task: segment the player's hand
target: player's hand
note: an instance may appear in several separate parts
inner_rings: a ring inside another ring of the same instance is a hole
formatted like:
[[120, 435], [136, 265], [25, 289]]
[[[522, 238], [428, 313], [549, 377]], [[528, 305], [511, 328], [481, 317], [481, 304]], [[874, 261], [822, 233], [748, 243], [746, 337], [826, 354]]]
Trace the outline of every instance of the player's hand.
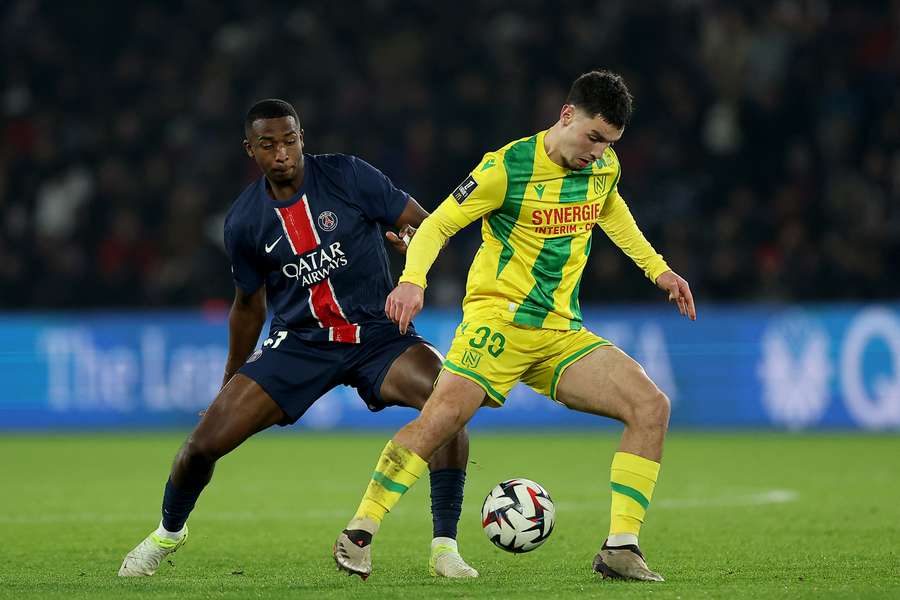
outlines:
[[416, 229], [410, 225], [405, 225], [399, 232], [395, 233], [391, 231], [388, 231], [384, 234], [388, 241], [398, 253], [405, 255], [407, 251], [409, 243], [414, 235], [415, 235]]
[[692, 294], [687, 281], [672, 271], [670, 270], [660, 274], [656, 281], [656, 285], [661, 289], [668, 292], [668, 300], [676, 304], [681, 315], [687, 316], [692, 320], [696, 320], [696, 310]]
[[400, 333], [405, 335], [408, 326], [411, 321], [422, 309], [424, 300], [424, 289], [416, 284], [402, 282], [386, 297], [385, 312], [388, 318], [395, 323], [399, 324]]

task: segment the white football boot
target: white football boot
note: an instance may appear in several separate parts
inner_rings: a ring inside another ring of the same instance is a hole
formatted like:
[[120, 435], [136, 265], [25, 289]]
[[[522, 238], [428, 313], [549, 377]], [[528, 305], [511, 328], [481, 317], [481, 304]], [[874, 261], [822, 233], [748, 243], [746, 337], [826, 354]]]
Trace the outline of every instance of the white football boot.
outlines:
[[186, 542], [188, 535], [188, 529], [185, 525], [179, 538], [171, 539], [161, 536], [155, 531], [150, 534], [139, 544], [126, 555], [118, 572], [118, 576], [125, 577], [151, 576], [156, 572], [164, 558], [178, 550]]
[[440, 576], [450, 578], [478, 578], [479, 572], [466, 563], [459, 553], [456, 540], [445, 537], [433, 538], [431, 546], [431, 553], [429, 563], [429, 571], [432, 576]]

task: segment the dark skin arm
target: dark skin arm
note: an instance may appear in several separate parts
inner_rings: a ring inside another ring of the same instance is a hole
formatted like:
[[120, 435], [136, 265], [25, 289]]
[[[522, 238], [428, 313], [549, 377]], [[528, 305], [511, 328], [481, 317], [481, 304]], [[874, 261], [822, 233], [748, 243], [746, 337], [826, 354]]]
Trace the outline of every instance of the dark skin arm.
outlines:
[[430, 214], [417, 203], [416, 200], [410, 197], [404, 210], [398, 219], [395, 225], [398, 231], [398, 234], [391, 231], [386, 232], [385, 236], [397, 252], [405, 255], [407, 249], [408, 239], [403, 238], [411, 238], [424, 219]]
[[235, 298], [229, 314], [229, 347], [222, 386], [224, 387], [236, 372], [244, 363], [255, 347], [266, 318], [266, 305], [265, 286], [261, 286], [255, 293], [248, 294], [239, 288], [235, 287]]

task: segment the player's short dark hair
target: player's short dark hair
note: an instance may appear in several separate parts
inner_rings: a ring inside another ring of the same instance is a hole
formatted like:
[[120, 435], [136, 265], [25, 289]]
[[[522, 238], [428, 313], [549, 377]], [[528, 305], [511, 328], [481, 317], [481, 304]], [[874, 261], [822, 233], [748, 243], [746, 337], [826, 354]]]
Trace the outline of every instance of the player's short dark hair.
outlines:
[[594, 70], [581, 75], [573, 82], [565, 103], [581, 108], [593, 117], [598, 115], [615, 127], [622, 128], [629, 122], [633, 109], [633, 98], [621, 76], [615, 73], [605, 70]]
[[244, 124], [245, 132], [250, 130], [252, 125], [256, 120], [263, 119], [281, 118], [290, 116], [293, 117], [299, 128], [300, 121], [296, 111], [290, 103], [280, 99], [264, 99], [255, 103], [248, 111], [246, 115]]

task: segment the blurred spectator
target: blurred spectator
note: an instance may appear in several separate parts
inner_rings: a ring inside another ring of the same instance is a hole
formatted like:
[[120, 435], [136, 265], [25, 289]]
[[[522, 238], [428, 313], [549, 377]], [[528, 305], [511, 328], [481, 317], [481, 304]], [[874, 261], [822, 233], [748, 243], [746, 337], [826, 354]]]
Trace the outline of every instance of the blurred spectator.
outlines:
[[[648, 237], [693, 284], [699, 301], [848, 299], [900, 297], [900, 195], [900, 1], [853, 3], [828, 0], [780, 0], [748, 4], [692, 0], [640, 3], [617, 0], [579, 5], [577, 16], [543, 1], [422, 3], [376, 0], [353, 3], [281, 3], [276, 6], [206, 0], [75, 3], [10, 0], [0, 10], [4, 63], [0, 94], [3, 144], [0, 153], [0, 308], [195, 305], [232, 295], [227, 261], [221, 248], [221, 221], [230, 203], [257, 173], [240, 148], [243, 113], [259, 97], [284, 97], [299, 110], [309, 153], [355, 153], [383, 170], [429, 209], [435, 207], [487, 151], [552, 124], [572, 78], [601, 66], [623, 73], [636, 97], [636, 114], [617, 150], [625, 167], [619, 187]], [[585, 302], [648, 300], [657, 293], [610, 243], [597, 241], [581, 290]], [[440, 258], [434, 274], [433, 305], [456, 305], [463, 292], [467, 265], [480, 240], [473, 226]]]

